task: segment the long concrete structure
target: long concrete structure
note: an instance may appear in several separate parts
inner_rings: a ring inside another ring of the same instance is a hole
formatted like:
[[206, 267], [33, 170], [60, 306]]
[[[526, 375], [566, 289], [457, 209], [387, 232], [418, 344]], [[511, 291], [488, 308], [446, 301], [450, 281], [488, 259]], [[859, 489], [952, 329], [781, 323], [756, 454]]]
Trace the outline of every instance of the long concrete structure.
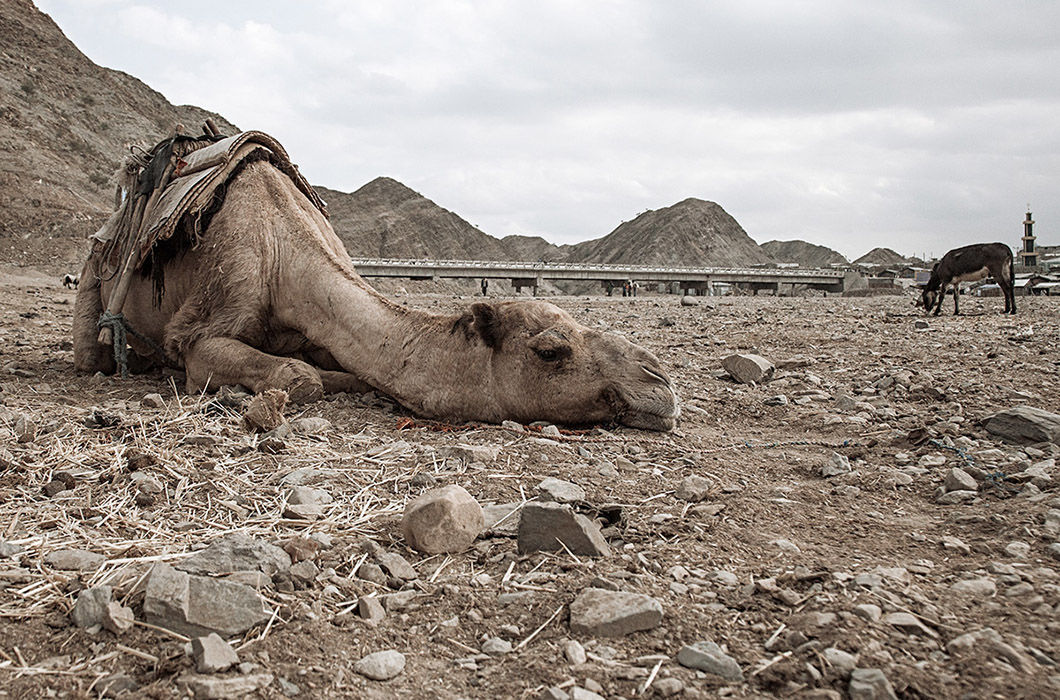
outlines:
[[781, 285], [804, 286], [832, 292], [843, 292], [858, 273], [821, 269], [689, 267], [537, 262], [440, 260], [356, 259], [352, 261], [362, 277], [393, 277], [423, 280], [443, 278], [508, 279], [517, 290], [530, 286], [535, 292], [544, 280], [597, 281], [604, 288], [620, 288], [625, 281], [635, 280], [641, 285], [653, 283], [677, 287], [686, 293], [712, 294], [714, 284], [724, 283], [755, 291], [763, 289], [780, 293]]

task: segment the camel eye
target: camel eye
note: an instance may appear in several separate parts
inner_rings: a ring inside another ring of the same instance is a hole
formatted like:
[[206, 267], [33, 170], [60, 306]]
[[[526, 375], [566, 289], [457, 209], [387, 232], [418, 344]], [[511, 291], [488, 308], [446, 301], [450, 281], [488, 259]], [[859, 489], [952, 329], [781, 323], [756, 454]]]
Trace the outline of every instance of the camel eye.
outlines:
[[535, 349], [535, 352], [541, 360], [548, 362], [555, 362], [559, 357], [559, 353], [554, 349], [549, 348], [547, 349]]

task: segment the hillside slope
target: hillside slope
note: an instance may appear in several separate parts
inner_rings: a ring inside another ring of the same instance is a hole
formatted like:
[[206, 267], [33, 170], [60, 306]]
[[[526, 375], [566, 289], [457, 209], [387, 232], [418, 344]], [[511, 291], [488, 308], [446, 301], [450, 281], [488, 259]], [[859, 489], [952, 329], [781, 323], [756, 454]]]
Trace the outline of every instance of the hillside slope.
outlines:
[[830, 248], [800, 240], [781, 241], [775, 240], [766, 242], [761, 245], [762, 250], [774, 260], [780, 263], [795, 263], [802, 267], [816, 268], [821, 267], [827, 267], [832, 264], [844, 264], [848, 262], [845, 256]]
[[670, 207], [644, 212], [631, 221], [624, 222], [607, 236], [575, 245], [567, 260], [574, 262], [588, 261], [615, 264], [650, 264], [684, 266], [743, 266], [769, 263], [773, 261], [747, 234], [735, 219], [716, 203], [690, 197]]
[[190, 106], [175, 106], [139, 80], [121, 72], [100, 67], [87, 58], [65, 36], [49, 16], [39, 11], [29, 0], [5, 0], [0, 6], [0, 259], [55, 267], [72, 265], [81, 257], [83, 237], [95, 229], [113, 208], [113, 174], [129, 144], [152, 145], [180, 123], [196, 134], [205, 118], [212, 117], [223, 132], [234, 132], [236, 128], [218, 115]]

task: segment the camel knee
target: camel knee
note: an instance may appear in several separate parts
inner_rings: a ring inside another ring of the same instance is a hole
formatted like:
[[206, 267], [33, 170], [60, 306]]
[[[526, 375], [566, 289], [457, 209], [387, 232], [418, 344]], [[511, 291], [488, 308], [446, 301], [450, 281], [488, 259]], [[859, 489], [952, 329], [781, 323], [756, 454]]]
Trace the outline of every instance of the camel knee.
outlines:
[[255, 391], [259, 393], [268, 389], [280, 389], [286, 392], [290, 401], [297, 404], [314, 402], [323, 398], [324, 386], [320, 374], [310, 365], [302, 361], [294, 359], [282, 359], [277, 366], [273, 368], [260, 387], [255, 387]]

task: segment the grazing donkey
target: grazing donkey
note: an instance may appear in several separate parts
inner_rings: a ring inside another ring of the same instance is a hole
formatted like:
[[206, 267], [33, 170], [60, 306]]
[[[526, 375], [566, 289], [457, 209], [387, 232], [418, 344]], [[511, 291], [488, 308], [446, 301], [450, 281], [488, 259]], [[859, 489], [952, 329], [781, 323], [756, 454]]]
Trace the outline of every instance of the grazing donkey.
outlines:
[[980, 280], [992, 276], [1001, 289], [1005, 300], [1004, 313], [1016, 314], [1013, 278], [1013, 254], [1007, 245], [995, 242], [971, 245], [951, 250], [933, 267], [930, 279], [923, 289], [921, 302], [928, 313], [934, 305], [934, 315], [938, 316], [948, 287], [952, 286], [954, 299], [954, 314], [959, 315], [958, 300], [960, 282]]

